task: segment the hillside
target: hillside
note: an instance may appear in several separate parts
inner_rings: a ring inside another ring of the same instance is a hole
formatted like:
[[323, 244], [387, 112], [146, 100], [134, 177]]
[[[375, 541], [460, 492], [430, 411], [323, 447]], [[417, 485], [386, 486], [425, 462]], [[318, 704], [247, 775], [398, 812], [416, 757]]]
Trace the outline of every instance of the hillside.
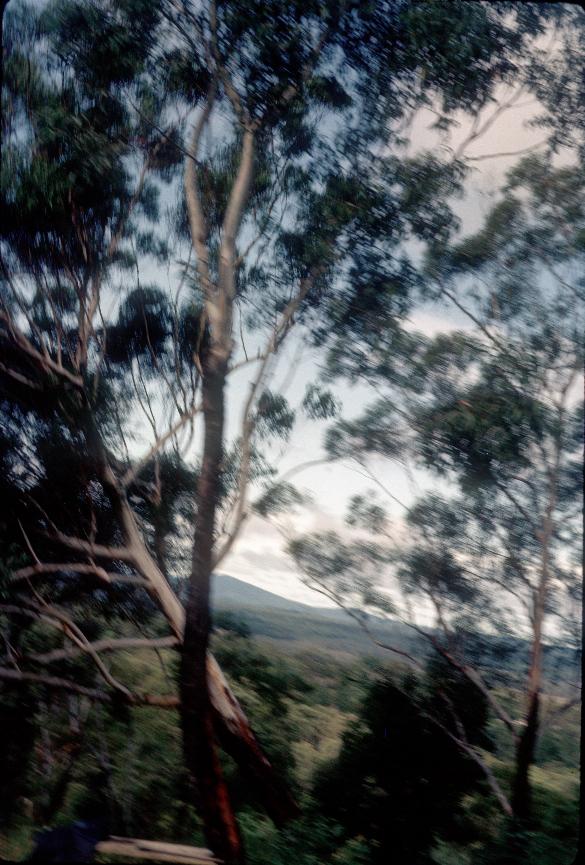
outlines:
[[[225, 574], [218, 574], [214, 576], [212, 604], [216, 612], [229, 613], [247, 626], [254, 637], [275, 642], [282, 651], [294, 651], [312, 649], [354, 657], [372, 656], [392, 660], [398, 656], [375, 645], [358, 623], [341, 609], [316, 607], [288, 599]], [[484, 668], [491, 668], [496, 676], [499, 670], [523, 672], [527, 659], [527, 645], [522, 639], [508, 635], [490, 638], [484, 634], [482, 638], [482, 660]], [[377, 640], [419, 657], [428, 649], [428, 644], [411, 629], [399, 622], [369, 616], [369, 629]], [[576, 651], [562, 646], [545, 646], [544, 669], [550, 692], [563, 691], [562, 680], [578, 680], [580, 676], [580, 663]]]
[[241, 580], [225, 574], [215, 574], [212, 583], [212, 605], [218, 609], [259, 608], [285, 610], [292, 612], [299, 612], [314, 611], [320, 609], [298, 602], [290, 600], [272, 592], [253, 585]]
[[[375, 645], [361, 627], [346, 613], [340, 609], [314, 607], [284, 598], [271, 592], [224, 574], [219, 574], [214, 577], [213, 606], [215, 611], [231, 613], [249, 628], [253, 636], [266, 640], [277, 641], [282, 650], [317, 649], [339, 654], [362, 657], [366, 655], [389, 658], [389, 652]], [[400, 623], [370, 616], [369, 624], [372, 633], [378, 640], [393, 644], [402, 651], [415, 651], [418, 646], [420, 652], [419, 638], [408, 628]]]

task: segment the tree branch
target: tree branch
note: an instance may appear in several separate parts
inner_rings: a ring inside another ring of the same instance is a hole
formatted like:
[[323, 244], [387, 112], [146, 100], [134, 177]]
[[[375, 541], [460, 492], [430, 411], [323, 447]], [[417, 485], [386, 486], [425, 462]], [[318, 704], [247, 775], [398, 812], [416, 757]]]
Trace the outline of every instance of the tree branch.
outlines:
[[215, 78], [211, 82], [208, 92], [206, 102], [194, 127], [189, 150], [189, 158], [185, 160], [184, 179], [185, 196], [192, 242], [196, 253], [197, 260], [196, 267], [203, 292], [206, 296], [211, 291], [211, 284], [209, 268], [209, 256], [207, 246], [207, 226], [200, 199], [197, 186], [197, 180], [198, 154], [200, 141], [203, 131], [209, 120], [217, 93], [217, 82]]
[[148, 586], [147, 581], [138, 577], [107, 571], [100, 566], [94, 564], [76, 563], [38, 563], [31, 566], [25, 567], [15, 571], [12, 578], [14, 582], [26, 580], [38, 575], [57, 573], [93, 574], [103, 581], [109, 584], [115, 582], [138, 586]]
[[122, 547], [107, 546], [98, 544], [75, 537], [67, 535], [55, 529], [53, 532], [44, 533], [47, 538], [59, 543], [68, 548], [92, 557], [102, 558], [114, 561], [122, 561], [130, 563], [134, 563], [135, 555], [133, 550], [126, 546]]
[[178, 419], [167, 431], [164, 435], [157, 437], [150, 449], [130, 468], [126, 472], [121, 481], [121, 485], [124, 489], [128, 488], [150, 461], [164, 446], [167, 442], [175, 436], [179, 430], [195, 417], [196, 414], [201, 411], [201, 406], [197, 404], [193, 404], [191, 408]]
[[[97, 640], [87, 645], [96, 653], [123, 651], [130, 649], [150, 648], [154, 650], [161, 648], [173, 648], [179, 645], [179, 638], [172, 636], [157, 638], [118, 638]], [[73, 647], [66, 649], [58, 649], [45, 653], [28, 655], [29, 659], [42, 664], [47, 664], [75, 657], [85, 653], [86, 649], [81, 647]]]
[[[0, 679], [21, 683], [28, 683], [44, 685], [54, 689], [63, 690], [73, 693], [79, 694], [97, 702], [108, 703], [114, 702], [114, 697], [106, 692], [85, 687], [64, 678], [26, 672], [14, 669], [0, 667]], [[134, 693], [127, 696], [121, 693], [120, 697], [128, 704], [134, 706], [156, 706], [162, 708], [176, 708], [180, 705], [178, 697], [174, 696], [143, 694]]]
[[493, 772], [477, 750], [465, 739], [455, 735], [445, 726], [434, 717], [427, 715], [430, 721], [436, 725], [462, 750], [480, 767], [487, 781], [505, 814], [509, 817], [513, 817], [513, 811], [510, 802], [503, 792]]
[[404, 622], [410, 627], [423, 636], [429, 641], [437, 653], [441, 655], [452, 667], [465, 675], [480, 691], [484, 696], [497, 717], [504, 723], [509, 730], [515, 743], [518, 741], [518, 735], [515, 723], [495, 697], [487, 685], [478, 671], [462, 662], [458, 661], [450, 651], [444, 648], [436, 638], [421, 628], [411, 623]]
[[237, 537], [242, 524], [247, 516], [246, 502], [252, 447], [252, 439], [257, 420], [251, 414], [256, 397], [264, 379], [269, 359], [278, 350], [288, 331], [295, 313], [311, 289], [317, 277], [324, 269], [322, 265], [314, 269], [309, 276], [301, 280], [299, 290], [285, 308], [260, 359], [260, 367], [250, 389], [243, 413], [241, 442], [242, 454], [239, 468], [237, 485], [238, 491], [236, 508], [232, 528], [224, 543], [214, 555], [213, 568], [217, 567], [231, 549]]

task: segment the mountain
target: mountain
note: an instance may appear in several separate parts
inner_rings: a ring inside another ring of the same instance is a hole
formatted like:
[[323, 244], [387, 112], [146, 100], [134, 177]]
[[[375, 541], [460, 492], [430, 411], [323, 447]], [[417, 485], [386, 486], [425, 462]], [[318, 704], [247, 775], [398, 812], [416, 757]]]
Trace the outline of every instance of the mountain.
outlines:
[[[370, 655], [387, 658], [392, 657], [388, 651], [375, 645], [358, 623], [341, 609], [314, 607], [288, 599], [225, 574], [216, 574], [213, 581], [212, 607], [216, 613], [229, 613], [246, 625], [253, 636], [279, 642], [280, 648], [299, 649], [324, 649], [332, 652], [355, 656]], [[400, 623], [370, 616], [368, 625], [376, 639], [394, 645], [402, 651], [414, 651], [419, 641], [410, 629]]]
[[212, 606], [217, 609], [228, 609], [235, 612], [240, 608], [257, 608], [283, 610], [300, 613], [313, 611], [318, 609], [302, 603], [290, 600], [271, 592], [225, 574], [215, 574], [212, 583]]
[[[372, 656], [389, 660], [400, 660], [399, 656], [376, 645], [359, 624], [341, 609], [314, 607], [288, 599], [225, 574], [216, 574], [213, 581], [212, 605], [215, 613], [227, 613], [247, 626], [252, 636], [276, 643], [280, 649], [294, 651], [305, 650], [330, 652], [347, 656]], [[491, 668], [493, 677], [497, 677], [499, 671], [515, 672], [522, 677], [528, 661], [529, 644], [521, 638], [502, 634], [489, 636], [477, 635], [484, 668]], [[399, 622], [370, 616], [367, 621], [370, 632], [375, 639], [422, 659], [429, 651], [428, 643], [407, 626]], [[565, 680], [578, 680], [580, 675], [580, 657], [574, 649], [560, 645], [545, 646], [544, 657], [544, 674], [551, 687]], [[473, 654], [473, 638], [467, 648]]]

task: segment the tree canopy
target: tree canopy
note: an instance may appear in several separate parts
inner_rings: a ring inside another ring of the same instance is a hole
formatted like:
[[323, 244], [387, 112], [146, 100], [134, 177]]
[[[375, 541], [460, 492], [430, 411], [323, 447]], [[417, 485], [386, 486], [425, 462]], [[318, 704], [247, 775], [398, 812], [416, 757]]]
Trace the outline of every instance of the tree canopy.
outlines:
[[[436, 130], [447, 135], [461, 116], [471, 118], [470, 142], [483, 134], [479, 116], [494, 105], [491, 123], [505, 107], [496, 101], [503, 86], [536, 94], [544, 107], [552, 154], [562, 142], [580, 146], [578, 123], [568, 131], [554, 96], [571, 67], [542, 64], [539, 41], [556, 25], [574, 54], [580, 37], [570, 34], [579, 12], [524, 4], [360, 2], [202, 2], [61, 0], [33, 7], [14, 1], [8, 5], [3, 33], [0, 367], [0, 484], [6, 506], [2, 521], [2, 616], [7, 625], [3, 681], [59, 689], [97, 701], [179, 708], [185, 765], [196, 785], [208, 843], [226, 861], [243, 862], [243, 849], [216, 743], [242, 765], [269, 814], [280, 823], [298, 808], [265, 755], [210, 649], [212, 575], [231, 550], [252, 512], [266, 515], [300, 503], [300, 493], [277, 471], [273, 443], [295, 434], [295, 411], [271, 382], [277, 356], [290, 332], [327, 350], [330, 377], [366, 378], [391, 391], [359, 420], [335, 419], [326, 441], [331, 456], [373, 452], [393, 458], [404, 453], [454, 477], [476, 505], [489, 487], [494, 509], [502, 496], [523, 513], [526, 486], [542, 484], [554, 452], [555, 483], [541, 493], [544, 520], [568, 513], [575, 477], [578, 414], [570, 406], [551, 406], [541, 387], [559, 388], [581, 360], [576, 320], [558, 324], [584, 286], [573, 277], [583, 253], [582, 181], [576, 167], [557, 168], [550, 154], [520, 163], [480, 233], [461, 241], [454, 203], [470, 171], [463, 145], [452, 152], [408, 152], [409, 126], [420, 109], [436, 112]], [[181, 660], [177, 677], [162, 694], [131, 687], [114, 676], [100, 652], [130, 647], [177, 646]], [[425, 297], [457, 299], [464, 292], [479, 332], [430, 341], [404, 327], [408, 312]], [[366, 542], [357, 550], [332, 538], [331, 576], [379, 567], [387, 553]], [[424, 562], [436, 590], [472, 600], [456, 550]], [[334, 393], [314, 381], [307, 390], [303, 411], [314, 418], [335, 418], [339, 408]], [[506, 527], [534, 558], [542, 547], [507, 516]], [[236, 431], [232, 436], [230, 381], [243, 392]], [[425, 549], [421, 546], [402, 567], [416, 572]], [[547, 610], [546, 591], [536, 587], [540, 619]], [[545, 466], [535, 468], [532, 450], [546, 450]], [[471, 281], [488, 281], [490, 291], [475, 295]], [[545, 270], [559, 291], [538, 280]], [[405, 411], [415, 436], [403, 432]]]

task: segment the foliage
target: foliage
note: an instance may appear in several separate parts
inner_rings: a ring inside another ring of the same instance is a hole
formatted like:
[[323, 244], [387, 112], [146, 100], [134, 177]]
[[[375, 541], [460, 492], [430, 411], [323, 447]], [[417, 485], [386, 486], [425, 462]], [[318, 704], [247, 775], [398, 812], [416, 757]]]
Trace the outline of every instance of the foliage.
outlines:
[[[466, 690], [467, 724], [482, 741], [486, 712], [473, 691], [442, 666], [426, 682], [409, 682], [406, 696], [398, 672], [378, 671], [362, 662], [355, 669], [329, 655], [313, 655], [308, 663], [301, 654], [281, 651], [230, 633], [217, 635], [215, 648], [230, 676], [242, 670], [237, 690], [273, 760], [280, 750], [303, 791], [317, 785], [317, 790], [329, 791], [325, 799], [303, 793], [304, 817], [282, 832], [251, 805], [233, 767], [228, 765], [230, 783], [241, 809], [239, 813], [250, 862], [264, 865], [268, 854], [276, 865], [315, 865], [321, 861], [358, 865], [382, 855], [373, 835], [353, 835], [356, 821], [373, 820], [389, 797], [400, 797], [399, 812], [417, 825], [411, 837], [425, 843], [432, 837], [432, 862], [439, 846], [445, 857], [493, 860], [493, 831], [500, 820], [475, 772], [463, 766], [458, 752], [452, 752], [442, 733], [419, 714], [436, 710], [436, 683]], [[178, 747], [178, 720], [173, 712], [119, 708], [93, 707], [85, 722], [69, 788], [52, 821], [64, 823], [109, 805], [112, 832], [194, 844], [201, 837]], [[562, 764], [543, 761], [538, 768], [537, 802], [539, 829], [532, 839], [532, 854], [541, 865], [569, 863], [574, 843], [576, 804], [572, 755], [567, 751]], [[37, 744], [28, 751], [29, 769], [23, 765], [12, 776], [22, 798], [13, 802], [18, 810], [0, 835], [0, 852], [4, 857], [21, 858], [30, 847], [33, 824], [28, 807], [38, 808], [58, 787], [61, 763], [48, 773], [37, 740], [47, 723], [41, 690], [41, 707], [28, 715]], [[128, 681], [159, 679], [165, 674], [148, 656], [132, 654], [116, 663], [117, 674], [123, 666]], [[50, 706], [55, 720], [49, 727], [51, 753], [59, 760], [59, 730], [67, 726], [67, 702], [54, 698]], [[278, 724], [264, 710], [264, 697], [255, 688], [256, 664], [266, 687], [278, 686]], [[361, 687], [350, 714], [340, 710], [351, 683]], [[574, 738], [576, 728], [562, 723], [555, 734], [568, 742]], [[400, 838], [401, 828], [382, 811], [392, 838]], [[365, 702], [364, 691], [372, 674], [381, 678]], [[419, 796], [432, 795], [432, 810], [419, 809]], [[17, 722], [22, 728], [27, 708], [19, 696]], [[166, 671], [172, 674], [174, 659], [163, 649]], [[450, 779], [449, 794], [444, 800], [441, 771]], [[420, 786], [404, 785], [399, 772], [404, 772]], [[378, 789], [366, 780], [370, 772], [382, 782]], [[408, 766], [420, 766], [420, 776], [408, 774]], [[344, 802], [349, 814], [348, 822], [338, 813]], [[427, 792], [426, 778], [442, 792]], [[324, 816], [324, 805], [336, 811], [337, 816]], [[474, 791], [460, 797], [471, 779]], [[330, 685], [324, 690], [323, 674], [328, 673]], [[305, 750], [309, 756], [306, 764], [301, 763]]]
[[391, 855], [398, 863], [430, 862], [429, 852], [437, 832], [447, 836], [456, 831], [457, 817], [461, 815], [461, 799], [474, 783], [477, 771], [421, 712], [415, 683], [411, 680], [400, 687], [388, 680], [374, 685], [364, 706], [360, 722], [345, 734], [339, 760], [319, 775], [315, 791], [325, 814], [332, 816], [344, 827], [345, 837], [365, 837], [371, 845], [371, 862], [386, 862]]
[[[431, 599], [439, 624], [457, 625], [489, 596], [487, 579], [470, 580], [468, 563], [486, 555], [485, 535], [503, 528], [509, 547], [496, 574], [515, 591], [538, 557], [538, 545], [513, 507], [517, 483], [541, 488], [545, 471], [534, 472], [533, 450], [561, 449], [554, 503], [572, 543], [578, 532], [571, 503], [578, 477], [579, 410], [553, 411], [543, 390], [583, 358], [567, 290], [580, 299], [583, 278], [571, 275], [583, 255], [583, 180], [577, 166], [558, 168], [551, 155], [563, 136], [580, 138], [559, 119], [554, 96], [569, 70], [539, 69], [538, 39], [556, 22], [574, 58], [581, 36], [570, 37], [573, 13], [485, 4], [416, 4], [281, 0], [208, 3], [59, 1], [40, 8], [12, 2], [7, 13], [2, 112], [3, 149], [0, 302], [0, 457], [5, 518], [0, 523], [5, 678], [31, 681], [32, 724], [22, 725], [22, 761], [9, 749], [5, 769], [15, 788], [25, 779], [40, 803], [37, 815], [79, 816], [107, 789], [125, 831], [199, 837], [200, 827], [180, 756], [177, 720], [148, 708], [137, 722], [145, 684], [176, 694], [176, 664], [171, 660], [161, 681], [143, 661], [102, 663], [93, 642], [182, 635], [184, 611], [177, 598], [191, 572], [181, 694], [186, 761], [197, 776], [198, 721], [215, 756], [206, 688], [211, 569], [230, 549], [251, 510], [265, 517], [302, 504], [302, 496], [271, 465], [272, 446], [292, 435], [298, 414], [270, 384], [273, 357], [292, 327], [328, 351], [328, 377], [366, 378], [390, 389], [358, 418], [343, 418], [334, 393], [312, 382], [301, 406], [311, 419], [334, 420], [325, 443], [330, 457], [410, 459], [457, 480], [463, 495], [457, 537], [449, 524], [449, 503], [426, 502], [409, 514], [412, 541], [400, 558], [382, 543], [328, 536], [293, 540], [291, 550], [311, 580], [368, 626], [356, 604], [390, 613], [398, 607], [379, 587], [380, 572], [390, 570], [407, 596]], [[519, 85], [540, 96], [552, 134], [549, 154], [520, 162], [478, 235], [461, 240], [453, 204], [469, 173], [465, 158], [409, 153], [406, 130], [418, 108], [434, 109], [443, 132], [464, 112], [477, 118], [503, 83]], [[292, 743], [298, 718], [289, 708], [308, 689], [293, 673], [256, 653], [232, 624], [219, 652], [278, 769], [294, 783]], [[470, 297], [475, 336], [428, 340], [403, 326], [416, 301], [460, 294]], [[361, 830], [318, 818], [301, 823], [307, 861], [377, 857]], [[282, 846], [268, 823], [250, 817], [252, 805], [235, 765], [224, 762], [253, 851], [272, 843], [275, 857], [298, 861], [299, 841]], [[435, 735], [412, 702], [396, 698], [399, 723], [420, 734], [422, 750], [386, 750], [384, 769], [405, 768], [403, 757], [428, 763]], [[225, 440], [224, 391], [228, 375], [256, 363], [240, 426], [231, 443]], [[41, 679], [48, 664], [68, 693], [102, 701], [83, 719], [88, 704], [48, 696]], [[383, 508], [354, 499], [350, 523], [387, 531]], [[579, 600], [572, 567], [555, 558], [554, 586]], [[39, 794], [40, 762], [33, 760], [33, 735], [52, 767], [46, 796]], [[443, 813], [434, 813], [419, 841], [425, 857]], [[386, 844], [375, 794], [367, 789], [364, 804]], [[380, 693], [366, 707], [371, 738], [377, 733]], [[4, 721], [15, 730], [26, 705], [8, 702]], [[540, 277], [545, 267], [564, 288], [553, 295]], [[484, 716], [473, 701], [464, 722], [472, 729]], [[449, 802], [457, 804], [464, 780], [454, 777]], [[198, 805], [217, 805], [201, 782]], [[464, 700], [457, 682], [448, 682], [449, 699]], [[353, 742], [373, 757], [372, 739]], [[468, 287], [475, 278], [489, 285], [486, 293]], [[550, 614], [553, 591], [540, 612]], [[248, 356], [247, 341], [261, 346]], [[202, 414], [204, 435], [194, 425]]]

